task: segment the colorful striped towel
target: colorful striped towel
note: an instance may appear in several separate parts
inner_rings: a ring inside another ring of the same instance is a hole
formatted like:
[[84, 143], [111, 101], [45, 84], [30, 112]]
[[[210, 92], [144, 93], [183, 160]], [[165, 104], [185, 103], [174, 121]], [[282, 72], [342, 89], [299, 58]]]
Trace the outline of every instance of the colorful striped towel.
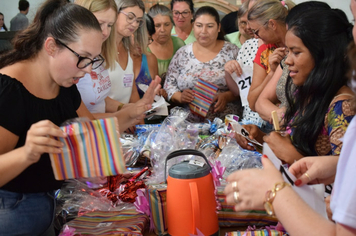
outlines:
[[148, 224], [149, 218], [147, 215], [137, 213], [135, 209], [129, 209], [117, 212], [119, 211], [98, 211], [90, 212], [75, 219], [67, 223], [66, 225], [75, 229], [75, 234], [88, 235], [105, 235], [128, 236], [142, 236], [144, 230]]
[[194, 99], [189, 105], [191, 111], [205, 118], [213, 101], [215, 95], [218, 89], [218, 87], [214, 84], [206, 81], [200, 78], [199, 78], [197, 82], [197, 83], [193, 89], [194, 93]]
[[59, 138], [59, 140], [65, 144], [60, 154], [50, 154], [51, 162], [55, 178], [59, 180], [84, 177], [107, 176], [117, 175], [125, 172], [125, 164], [119, 139], [118, 123], [116, 118], [105, 118], [107, 119], [94, 120], [90, 121], [73, 123], [69, 125], [60, 128], [69, 135], [65, 138]]

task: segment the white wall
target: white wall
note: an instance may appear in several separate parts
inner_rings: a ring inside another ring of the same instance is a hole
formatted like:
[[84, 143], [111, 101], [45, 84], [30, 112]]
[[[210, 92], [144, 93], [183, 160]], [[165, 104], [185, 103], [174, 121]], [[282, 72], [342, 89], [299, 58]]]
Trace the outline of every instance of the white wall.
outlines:
[[[18, 1], [16, 0], [0, 0], [0, 10], [4, 15], [5, 19], [5, 23], [8, 28], [10, 27], [10, 22], [11, 18], [15, 16], [18, 12]], [[327, 3], [333, 8], [339, 8], [343, 10], [347, 15], [350, 21], [353, 19], [350, 8], [349, 9], [350, 1], [351, 0], [321, 0]], [[44, 1], [45, 0], [28, 0], [30, 4], [30, 10], [27, 16], [28, 17], [30, 21], [34, 18], [35, 13], [37, 9]], [[308, 1], [306, 0], [291, 0], [293, 1], [298, 4], [298, 3]]]

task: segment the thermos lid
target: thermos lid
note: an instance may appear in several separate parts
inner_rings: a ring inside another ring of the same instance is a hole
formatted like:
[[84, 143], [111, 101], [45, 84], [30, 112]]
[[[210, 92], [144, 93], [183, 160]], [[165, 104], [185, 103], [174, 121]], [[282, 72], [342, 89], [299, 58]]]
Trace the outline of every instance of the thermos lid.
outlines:
[[193, 179], [203, 177], [209, 174], [210, 172], [210, 166], [209, 166], [205, 163], [200, 163], [205, 165], [201, 166], [196, 164], [192, 164], [188, 161], [183, 161], [183, 162], [173, 165], [169, 170], [169, 176], [173, 178], [182, 179]]

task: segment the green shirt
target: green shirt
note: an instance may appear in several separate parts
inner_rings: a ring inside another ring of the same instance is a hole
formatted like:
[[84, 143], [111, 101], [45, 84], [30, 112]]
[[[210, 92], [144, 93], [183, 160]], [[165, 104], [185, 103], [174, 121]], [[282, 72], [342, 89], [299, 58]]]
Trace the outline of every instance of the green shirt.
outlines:
[[231, 43], [236, 45], [239, 48], [241, 48], [241, 43], [239, 39], [240, 37], [240, 32], [238, 31], [236, 32], [235, 32], [228, 34], [225, 36]]
[[[192, 29], [188, 37], [184, 41], [186, 45], [190, 43], [192, 43], [196, 41], [196, 39], [194, 35], [193, 29]], [[177, 37], [178, 37], [178, 36], [175, 30], [175, 29], [174, 25], [171, 31], [171, 35]]]
[[[184, 41], [181, 39], [177, 37], [173, 36], [171, 36], [171, 38], [173, 42], [173, 53], [171, 57], [172, 58], [162, 60], [157, 58], [158, 66], [158, 75], [160, 75], [160, 77], [163, 73], [167, 72], [168, 68], [169, 65], [171, 60], [176, 52], [179, 48], [185, 45]], [[150, 49], [148, 47], [147, 50], [152, 53]]]

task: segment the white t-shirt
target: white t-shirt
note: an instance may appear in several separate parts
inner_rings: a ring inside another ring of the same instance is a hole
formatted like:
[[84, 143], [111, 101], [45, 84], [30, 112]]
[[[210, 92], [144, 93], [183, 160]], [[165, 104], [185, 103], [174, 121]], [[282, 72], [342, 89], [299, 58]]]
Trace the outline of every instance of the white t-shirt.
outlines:
[[125, 104], [129, 103], [130, 97], [131, 97], [132, 89], [134, 78], [133, 66], [133, 62], [130, 56], [130, 53], [128, 53], [128, 61], [127, 66], [125, 70], [122, 69], [119, 63], [115, 61], [115, 68], [114, 70], [110, 70], [109, 73], [111, 81], [111, 90], [109, 94], [109, 97], [115, 100]]
[[105, 113], [105, 99], [109, 94], [111, 86], [111, 83], [108, 70], [104, 68], [104, 65], [101, 65], [100, 67], [92, 71], [90, 74], [88, 73], [82, 78], [78, 81], [77, 87], [81, 95], [82, 100], [88, 109], [92, 113]]
[[343, 145], [337, 167], [337, 172], [334, 184], [331, 200], [331, 204], [330, 206], [333, 213], [333, 220], [338, 223], [343, 224], [356, 229], [356, 186], [355, 182], [356, 178], [356, 137], [355, 139], [356, 131], [356, 118], [353, 118], [348, 127], [344, 136]]

